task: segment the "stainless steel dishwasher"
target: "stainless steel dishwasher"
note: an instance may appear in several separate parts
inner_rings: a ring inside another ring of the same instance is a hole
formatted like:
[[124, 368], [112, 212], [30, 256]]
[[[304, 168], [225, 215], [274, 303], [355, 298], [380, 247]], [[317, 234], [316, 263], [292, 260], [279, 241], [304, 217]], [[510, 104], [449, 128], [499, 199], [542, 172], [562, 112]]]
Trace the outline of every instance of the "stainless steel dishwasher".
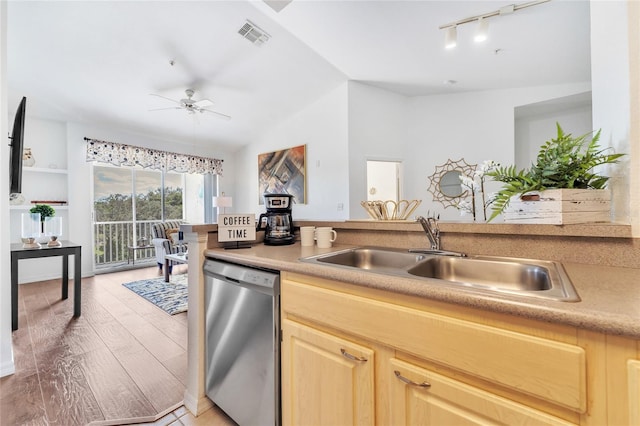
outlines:
[[241, 426], [252, 425], [280, 425], [280, 278], [278, 272], [253, 268], [206, 258], [203, 268], [205, 276], [206, 384], [206, 393], [209, 398]]

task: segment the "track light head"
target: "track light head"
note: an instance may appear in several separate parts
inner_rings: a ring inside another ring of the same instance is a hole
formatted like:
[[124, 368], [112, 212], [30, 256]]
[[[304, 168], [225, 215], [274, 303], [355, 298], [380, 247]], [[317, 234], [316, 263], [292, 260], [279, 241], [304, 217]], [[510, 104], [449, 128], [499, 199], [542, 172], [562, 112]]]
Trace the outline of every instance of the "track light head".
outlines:
[[460, 25], [477, 21], [477, 26], [474, 38], [475, 42], [482, 42], [488, 39], [488, 25], [487, 18], [498, 16], [502, 16], [511, 14], [518, 10], [549, 2], [552, 0], [533, 0], [526, 3], [516, 5], [514, 4], [503, 7], [497, 10], [469, 17], [452, 22], [439, 26], [439, 29], [445, 30], [445, 48], [450, 49], [456, 46], [457, 42], [457, 26]]
[[488, 36], [488, 22], [486, 18], [482, 17], [481, 16], [478, 20], [478, 25], [477, 23], [476, 31], [474, 37], [474, 41], [477, 42], [483, 42], [487, 40]]
[[445, 29], [445, 48], [447, 49], [451, 49], [457, 46], [457, 27], [455, 26], [450, 26]]

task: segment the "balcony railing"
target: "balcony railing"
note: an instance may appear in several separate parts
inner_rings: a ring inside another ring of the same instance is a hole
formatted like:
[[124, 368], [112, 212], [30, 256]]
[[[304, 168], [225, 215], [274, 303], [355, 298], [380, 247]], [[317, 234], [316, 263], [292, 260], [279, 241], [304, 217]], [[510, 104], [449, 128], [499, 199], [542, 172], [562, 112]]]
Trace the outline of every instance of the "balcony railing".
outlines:
[[131, 250], [128, 247], [137, 246], [136, 242], [142, 238], [146, 238], [148, 244], [151, 244], [152, 236], [151, 226], [159, 221], [154, 220], [152, 221], [130, 221], [106, 222], [94, 222], [94, 255], [96, 268], [104, 268], [118, 266], [130, 262], [147, 262], [155, 257], [155, 251], [153, 247], [147, 249]]

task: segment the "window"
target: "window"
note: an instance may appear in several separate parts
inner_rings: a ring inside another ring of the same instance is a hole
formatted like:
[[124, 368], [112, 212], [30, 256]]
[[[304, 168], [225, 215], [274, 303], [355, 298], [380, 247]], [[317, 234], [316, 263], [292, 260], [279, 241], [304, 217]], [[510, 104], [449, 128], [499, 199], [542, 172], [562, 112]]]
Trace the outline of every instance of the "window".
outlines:
[[183, 173], [167, 172], [164, 176], [164, 220], [175, 220], [184, 218], [184, 210], [183, 206], [184, 202], [183, 191], [184, 186], [183, 179]]

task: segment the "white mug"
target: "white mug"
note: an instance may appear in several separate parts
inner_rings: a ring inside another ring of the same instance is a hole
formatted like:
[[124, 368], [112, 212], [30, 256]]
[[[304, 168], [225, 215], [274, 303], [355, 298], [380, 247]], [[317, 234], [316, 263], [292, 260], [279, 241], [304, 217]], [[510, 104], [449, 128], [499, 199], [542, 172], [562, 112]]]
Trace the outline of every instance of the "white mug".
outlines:
[[316, 238], [318, 248], [331, 248], [333, 242], [337, 239], [337, 232], [330, 227], [317, 227], [316, 232], [315, 240]]
[[315, 226], [301, 226], [300, 229], [300, 234], [301, 246], [306, 247], [313, 246], [315, 243]]

